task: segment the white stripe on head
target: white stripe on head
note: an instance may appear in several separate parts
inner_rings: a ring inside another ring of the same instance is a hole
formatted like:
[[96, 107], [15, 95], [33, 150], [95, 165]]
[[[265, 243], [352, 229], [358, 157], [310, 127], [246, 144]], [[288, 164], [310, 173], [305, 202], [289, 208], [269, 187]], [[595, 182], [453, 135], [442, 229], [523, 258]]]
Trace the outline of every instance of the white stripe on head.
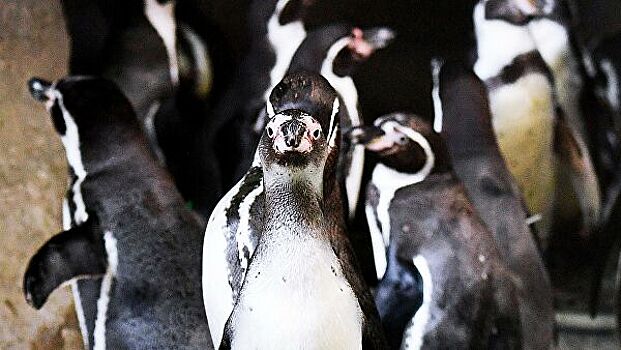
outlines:
[[477, 50], [478, 58], [474, 66], [474, 70], [481, 80], [486, 80], [496, 76], [518, 56], [536, 50], [535, 42], [527, 26], [518, 26], [502, 20], [491, 20], [485, 18], [485, 7], [483, 2], [480, 2], [475, 6], [474, 15], [475, 32], [477, 41]]
[[439, 76], [441, 68], [444, 63], [439, 60], [435, 58], [431, 60], [432, 70], [432, 76], [433, 84], [432, 95], [434, 106], [434, 122], [433, 127], [435, 132], [439, 134], [442, 130], [443, 122], [443, 112], [442, 105], [440, 97], [440, 80]]
[[76, 176], [76, 180], [72, 187], [73, 199], [76, 209], [74, 213], [74, 222], [78, 225], [86, 221], [88, 217], [81, 191], [81, 185], [87, 175], [87, 173], [84, 167], [81, 155], [79, 133], [76, 123], [64, 104], [63, 97], [59, 90], [55, 89], [52, 92], [61, 110], [66, 129], [65, 134], [61, 136], [61, 140], [64, 146], [66, 153], [68, 162], [73, 171]]
[[161, 5], [157, 0], [145, 0], [145, 5], [144, 12], [146, 17], [161, 38], [165, 46], [169, 61], [169, 66], [171, 81], [175, 87], [179, 81], [179, 76], [178, 57], [176, 47], [177, 38], [176, 35], [176, 20], [174, 12], [175, 10], [175, 1], [170, 1]]
[[417, 311], [405, 331], [402, 346], [402, 348], [417, 350], [422, 348], [426, 325], [429, 321], [431, 314], [430, 309], [432, 301], [433, 283], [430, 269], [427, 260], [422, 255], [418, 255], [413, 258], [413, 263], [421, 275], [423, 286], [423, 302], [421, 306]]
[[422, 148], [426, 156], [426, 160], [424, 166], [414, 175], [417, 175], [423, 180], [430, 174], [435, 164], [435, 156], [431, 147], [428, 141], [423, 135], [416, 131], [408, 127], [405, 127], [395, 122], [394, 129], [402, 133], [415, 142]]
[[352, 78], [348, 76], [338, 76], [333, 72], [334, 65], [334, 61], [338, 54], [350, 44], [352, 40], [350, 36], [346, 36], [336, 41], [330, 48], [327, 53], [321, 68], [321, 75], [325, 77], [334, 88], [343, 100], [353, 127], [361, 125], [361, 122], [358, 111], [358, 93]]
[[274, 87], [284, 78], [291, 61], [296, 51], [306, 37], [306, 31], [302, 22], [298, 20], [284, 25], [280, 25], [280, 15], [285, 6], [291, 1], [289, 0], [279, 0], [276, 5], [275, 10], [269, 20], [267, 26], [267, 37], [275, 56], [276, 61], [270, 72], [270, 84], [263, 95], [265, 101], [269, 101], [269, 96]]
[[336, 143], [336, 138], [338, 127], [339, 122], [336, 117], [340, 109], [340, 104], [339, 99], [340, 98], [336, 97], [333, 103], [329, 127], [330, 128], [327, 139], [328, 144], [330, 147], [334, 147]]
[[118, 260], [117, 240], [109, 230], [104, 233], [104, 239], [105, 247], [108, 258], [108, 265], [107, 270], [102, 280], [99, 299], [97, 301], [97, 314], [95, 322], [94, 335], [94, 350], [106, 350], [106, 328], [107, 312], [110, 299], [110, 294], [112, 286], [113, 280], [116, 275]]

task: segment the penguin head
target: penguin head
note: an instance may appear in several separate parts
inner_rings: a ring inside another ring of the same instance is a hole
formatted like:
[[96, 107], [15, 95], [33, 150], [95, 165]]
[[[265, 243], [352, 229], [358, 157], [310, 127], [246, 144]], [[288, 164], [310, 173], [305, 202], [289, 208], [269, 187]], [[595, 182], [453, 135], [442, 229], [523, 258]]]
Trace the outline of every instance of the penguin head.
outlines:
[[43, 102], [51, 117], [55, 129], [60, 136], [68, 156], [77, 152], [94, 154], [111, 147], [117, 147], [122, 137], [139, 133], [140, 129], [136, 116], [129, 101], [115, 84], [108, 80], [86, 76], [71, 76], [56, 81], [52, 83], [39, 78], [31, 78], [27, 84], [31, 94], [35, 100]]
[[351, 76], [359, 66], [370, 58], [375, 52], [388, 46], [395, 37], [394, 31], [386, 27], [379, 27], [363, 29], [344, 24], [332, 24], [314, 30], [308, 33], [306, 38], [296, 51], [291, 61], [289, 71], [294, 72], [302, 70], [315, 71], [324, 73], [324, 69], [329, 69], [330, 73], [340, 77]]
[[323, 77], [314, 73], [299, 72], [287, 76], [273, 89], [267, 107], [267, 113], [270, 118], [263, 132], [259, 145], [259, 153], [263, 163], [268, 169], [268, 173], [271, 167], [297, 169], [312, 167], [318, 169], [323, 169], [327, 162], [333, 163], [338, 156], [339, 120], [339, 110], [340, 102], [335, 91]]
[[502, 20], [517, 25], [523, 25], [535, 18], [543, 17], [550, 14], [554, 5], [554, 0], [485, 0], [485, 18], [489, 20]]
[[348, 132], [348, 137], [353, 144], [364, 145], [367, 150], [377, 154], [379, 162], [399, 172], [413, 174], [422, 173], [427, 174], [449, 171], [450, 167], [446, 147], [440, 135], [434, 132], [430, 124], [416, 115], [403, 113], [393, 113], [376, 119], [373, 126], [367, 126], [355, 127]]

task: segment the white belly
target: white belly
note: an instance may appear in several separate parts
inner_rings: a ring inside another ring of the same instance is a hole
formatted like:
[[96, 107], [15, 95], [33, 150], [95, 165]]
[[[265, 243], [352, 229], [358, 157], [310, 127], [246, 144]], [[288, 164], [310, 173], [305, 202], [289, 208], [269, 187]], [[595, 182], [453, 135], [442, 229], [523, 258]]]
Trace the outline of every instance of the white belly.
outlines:
[[493, 125], [497, 135], [499, 145], [508, 167], [523, 193], [529, 209], [531, 213], [546, 215], [550, 209], [554, 192], [554, 168], [553, 145], [554, 109], [552, 102], [552, 92], [550, 84], [545, 76], [537, 74], [530, 74], [520, 79], [513, 84], [497, 89], [490, 94], [490, 103], [493, 116]]
[[362, 313], [356, 297], [342, 273], [340, 265], [328, 243], [315, 240], [306, 240], [302, 242], [288, 242], [278, 247], [278, 251], [261, 255], [270, 257], [262, 261], [253, 261], [232, 319], [234, 331], [231, 344], [233, 349], [362, 349]]

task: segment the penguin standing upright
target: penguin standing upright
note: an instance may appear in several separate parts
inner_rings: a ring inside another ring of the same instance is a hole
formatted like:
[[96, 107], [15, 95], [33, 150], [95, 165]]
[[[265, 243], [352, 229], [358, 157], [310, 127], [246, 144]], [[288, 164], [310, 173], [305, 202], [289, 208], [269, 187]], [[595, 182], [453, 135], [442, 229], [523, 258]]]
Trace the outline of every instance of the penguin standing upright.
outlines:
[[[264, 207], [263, 181], [260, 160], [254, 152], [253, 163], [242, 178], [220, 201], [214, 210], [209, 220], [204, 242], [203, 277], [203, 284], [218, 287], [204, 289], [204, 301], [211, 329], [218, 330], [222, 328], [230, 312], [235, 298], [243, 281], [249, 260], [253, 253], [261, 233]], [[321, 28], [310, 33], [296, 52], [289, 68], [291, 72], [309, 71], [327, 73], [339, 79], [346, 80], [359, 64], [363, 62], [376, 50], [386, 45], [391, 38], [391, 32], [386, 28], [365, 29], [358, 38], [353, 32], [353, 26], [335, 25]], [[354, 165], [351, 148], [342, 147], [338, 175], [344, 193], [348, 175], [357, 176], [350, 169], [349, 164]], [[348, 109], [343, 102], [337, 116], [341, 124], [352, 125]], [[355, 86], [347, 85], [347, 88], [336, 92], [341, 96], [356, 96]], [[221, 334], [214, 330], [214, 343], [218, 345]], [[253, 128], [245, 128], [246, 134], [254, 134]], [[364, 245], [355, 245], [356, 250]], [[266, 107], [265, 114], [270, 111]]]
[[70, 41], [70, 57], [69, 72], [73, 75], [92, 75], [104, 77], [115, 82], [131, 102], [154, 152], [158, 158], [171, 172], [182, 195], [206, 217], [221, 195], [219, 172], [212, 149], [198, 146], [201, 131], [210, 122], [204, 118], [211, 103], [219, 97], [219, 91], [230, 68], [227, 46], [219, 41], [219, 32], [203, 17], [199, 26], [185, 20], [189, 8], [197, 4], [185, 1], [179, 3], [173, 0], [133, 0], [127, 1], [63, 0], [62, 5]]
[[[435, 133], [427, 122], [413, 115], [396, 113], [379, 118], [372, 127], [352, 129], [350, 136], [354, 142], [362, 144], [380, 158], [368, 188], [367, 203], [368, 223], [380, 244], [385, 244], [388, 254], [387, 275], [398, 274], [401, 279], [387, 278], [381, 280], [376, 291], [376, 302], [385, 327], [391, 325], [405, 331], [391, 342], [402, 349], [438, 348], [463, 349], [521, 349], [522, 338], [516, 286], [497, 249], [492, 235], [478, 216], [476, 210], [467, 197], [465, 189], [453, 172], [445, 144], [439, 134]], [[410, 309], [409, 318], [403, 307], [411, 307], [418, 296], [417, 290], [409, 286], [415, 279], [416, 270], [422, 277], [422, 304], [418, 310]]]
[[270, 99], [272, 112], [257, 150], [262, 164], [265, 199], [263, 230], [249, 264], [247, 274], [225, 328], [221, 349], [325, 348], [352, 349], [385, 349], [378, 317], [370, 293], [358, 271], [344, 228], [340, 192], [336, 171], [339, 154], [339, 98], [335, 91], [324, 78], [315, 74], [299, 73], [289, 75], [273, 89]]
[[69, 77], [52, 83], [33, 78], [29, 83], [31, 95], [45, 104], [66, 151], [70, 174], [70, 183], [66, 199], [66, 224], [71, 227], [53, 237], [32, 257], [24, 276], [24, 291], [27, 302], [39, 309], [55, 289], [68, 282], [73, 284], [76, 307], [86, 349], [114, 349], [143, 348], [208, 349], [213, 348], [201, 298], [200, 271], [200, 242], [205, 225], [200, 217], [186, 208], [170, 177], [153, 155], [129, 101], [113, 83], [105, 79], [86, 77]]
[[[560, 9], [543, 3], [518, 0], [487, 0], [478, 2], [474, 11], [475, 32], [477, 39], [477, 58], [474, 69], [478, 76], [488, 84], [494, 128], [498, 137], [498, 143], [510, 169], [523, 193], [530, 212], [542, 220], [536, 225], [546, 248], [550, 230], [553, 224], [581, 217], [581, 224], [588, 232], [598, 225], [601, 198], [598, 181], [587, 146], [578, 100], [582, 84], [577, 71], [578, 63], [571, 50], [567, 31], [562, 25], [548, 17], [554, 7], [556, 16], [560, 16]], [[564, 139], [571, 139], [571, 142], [557, 142]]]
[[524, 349], [550, 349], [554, 341], [554, 317], [552, 287], [533, 235], [527, 223], [528, 214], [524, 208], [520, 191], [507, 168], [498, 147], [491, 123], [492, 118], [490, 113], [485, 86], [473, 73], [465, 70], [458, 65], [446, 63], [440, 73], [439, 95], [442, 103], [443, 130], [442, 134], [446, 142], [454, 170], [466, 189], [469, 197], [480, 216], [494, 236], [496, 245], [501, 255], [517, 281]]

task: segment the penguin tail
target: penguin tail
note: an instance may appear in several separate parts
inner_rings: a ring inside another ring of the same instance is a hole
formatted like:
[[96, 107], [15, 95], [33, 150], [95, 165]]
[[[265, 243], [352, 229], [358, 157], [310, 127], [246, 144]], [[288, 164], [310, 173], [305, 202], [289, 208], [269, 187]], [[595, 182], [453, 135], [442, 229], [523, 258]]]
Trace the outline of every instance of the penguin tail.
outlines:
[[36, 309], [40, 309], [53, 291], [63, 284], [75, 278], [96, 277], [104, 274], [107, 267], [107, 256], [103, 236], [95, 215], [89, 215], [89, 219], [85, 222], [66, 231], [60, 232], [45, 243], [31, 259], [24, 275], [23, 284], [23, 291], [27, 302]]

